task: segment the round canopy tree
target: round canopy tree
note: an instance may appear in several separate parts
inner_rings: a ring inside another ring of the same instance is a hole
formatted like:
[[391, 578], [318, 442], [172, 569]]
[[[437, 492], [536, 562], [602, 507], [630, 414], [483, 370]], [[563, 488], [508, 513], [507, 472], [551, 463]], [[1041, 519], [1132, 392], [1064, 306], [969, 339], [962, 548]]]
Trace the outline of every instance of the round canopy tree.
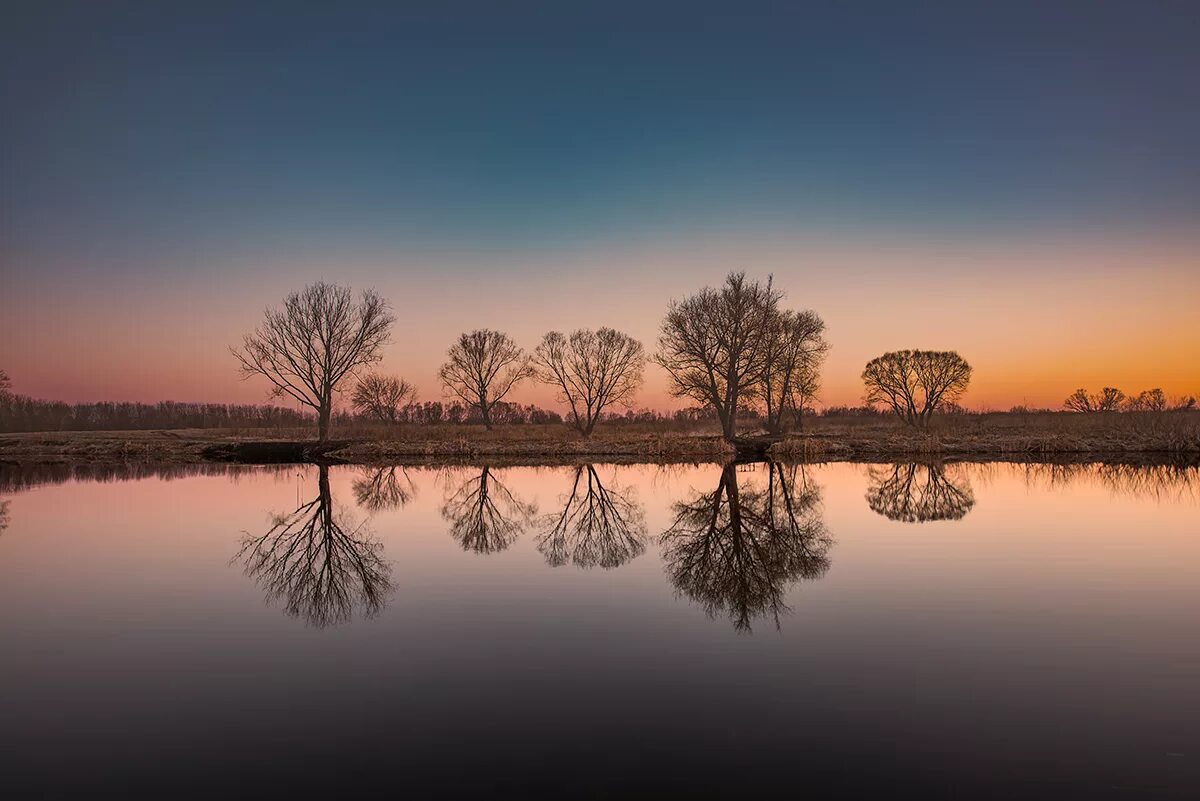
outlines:
[[925, 428], [934, 412], [950, 403], [956, 403], [967, 390], [972, 371], [970, 365], [954, 351], [902, 350], [883, 354], [868, 363], [862, 375], [866, 391], [865, 400], [870, 405], [885, 404], [910, 426]]

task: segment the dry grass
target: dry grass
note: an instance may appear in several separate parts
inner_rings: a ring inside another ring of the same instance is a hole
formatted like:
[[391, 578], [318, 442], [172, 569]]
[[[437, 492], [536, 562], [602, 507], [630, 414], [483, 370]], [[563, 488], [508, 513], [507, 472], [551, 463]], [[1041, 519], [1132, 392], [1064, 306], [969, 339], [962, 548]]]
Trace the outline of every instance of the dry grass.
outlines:
[[[927, 433], [909, 429], [893, 418], [815, 418], [807, 421], [805, 430], [775, 445], [770, 454], [783, 459], [824, 460], [878, 456], [1044, 456], [1075, 453], [1121, 454], [1129, 453], [1200, 454], [1200, 411], [1186, 412], [1102, 414], [1006, 413], [949, 416], [935, 419]], [[367, 462], [505, 457], [522, 459], [635, 458], [647, 460], [680, 459], [721, 460], [732, 456], [732, 449], [718, 438], [715, 427], [696, 426], [686, 430], [656, 428], [652, 423], [603, 427], [588, 441], [561, 425], [502, 426], [487, 432], [482, 426], [422, 425], [403, 424], [394, 426], [363, 425], [335, 430], [334, 436], [345, 444], [329, 454], [344, 461]], [[313, 430], [207, 430], [41, 433], [0, 435], [0, 460], [48, 459], [201, 462], [207, 447], [242, 441], [311, 441]]]
[[1200, 411], [1178, 412], [1103, 414], [1038, 413], [1023, 414], [999, 413], [948, 416], [936, 419], [926, 432], [909, 429], [894, 418], [818, 418], [803, 433], [789, 437], [772, 448], [773, 455], [792, 458], [834, 458], [864, 455], [1044, 455], [1068, 453], [1155, 453], [1184, 454], [1200, 452]]

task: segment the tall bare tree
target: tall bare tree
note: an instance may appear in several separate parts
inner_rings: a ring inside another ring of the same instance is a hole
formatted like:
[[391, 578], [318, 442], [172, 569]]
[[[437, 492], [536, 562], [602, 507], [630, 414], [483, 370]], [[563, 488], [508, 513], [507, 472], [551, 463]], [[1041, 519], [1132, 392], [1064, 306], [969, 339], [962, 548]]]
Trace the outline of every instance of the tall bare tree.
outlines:
[[866, 391], [865, 400], [870, 405], [883, 403], [909, 425], [924, 428], [935, 411], [958, 401], [967, 389], [972, 371], [971, 366], [954, 351], [940, 351], [903, 350], [886, 353], [868, 363], [862, 375]]
[[685, 300], [672, 303], [662, 324], [656, 361], [669, 373], [671, 395], [689, 398], [714, 409], [720, 421], [724, 437], [730, 441], [736, 436], [736, 415], [742, 404], [753, 396], [764, 369], [771, 320], [781, 295], [772, 288], [770, 278], [765, 284], [747, 281], [745, 273], [730, 273], [721, 289], [706, 288]]
[[778, 434], [785, 431], [790, 416], [799, 426], [805, 406], [816, 397], [820, 382], [820, 367], [830, 347], [823, 337], [825, 324], [816, 313], [810, 310], [799, 312], [784, 310], [774, 313], [769, 322], [770, 327], [761, 379], [760, 394], [766, 407], [766, 426], [771, 433]]
[[383, 421], [395, 423], [403, 407], [416, 399], [416, 387], [402, 378], [371, 373], [362, 377], [356, 384], [351, 396], [351, 403], [356, 412], [373, 416]]
[[559, 332], [547, 333], [533, 355], [532, 362], [539, 380], [557, 387], [562, 402], [567, 403], [571, 410], [570, 422], [585, 438], [589, 437], [605, 409], [614, 405], [629, 404], [642, 382], [645, 354], [642, 344], [628, 335], [609, 328], [601, 328], [597, 331], [578, 330], [567, 336]]
[[504, 333], [487, 329], [482, 329], [462, 334], [449, 350], [447, 360], [440, 368], [439, 375], [446, 389], [466, 403], [477, 408], [487, 429], [493, 428], [492, 410], [517, 383], [533, 374], [533, 370], [523, 350]]
[[381, 358], [380, 352], [388, 340], [394, 319], [386, 302], [372, 290], [363, 291], [357, 303], [350, 288], [320, 281], [288, 295], [281, 307], [266, 309], [264, 322], [252, 333], [245, 336], [241, 348], [231, 348], [244, 378], [263, 376], [271, 382], [273, 397], [288, 397], [315, 410], [318, 417], [319, 440], [328, 440], [334, 394], [344, 379]]
[[0, 369], [0, 398], [4, 398], [10, 394], [12, 385], [11, 380], [7, 373], [4, 370]]

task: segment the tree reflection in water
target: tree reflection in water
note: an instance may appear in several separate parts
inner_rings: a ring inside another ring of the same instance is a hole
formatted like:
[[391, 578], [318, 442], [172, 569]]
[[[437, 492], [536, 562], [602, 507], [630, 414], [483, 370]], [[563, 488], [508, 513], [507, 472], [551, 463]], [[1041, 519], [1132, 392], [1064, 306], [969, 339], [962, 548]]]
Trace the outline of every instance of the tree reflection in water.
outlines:
[[411, 501], [417, 494], [416, 486], [405, 468], [397, 466], [370, 469], [362, 476], [354, 481], [352, 487], [357, 504], [371, 513], [401, 508]]
[[261, 536], [245, 536], [237, 558], [244, 562], [246, 573], [266, 592], [268, 599], [281, 600], [288, 615], [300, 617], [313, 626], [324, 627], [350, 621], [356, 613], [368, 618], [377, 614], [383, 607], [391, 590], [391, 566], [383, 558], [381, 543], [374, 539], [365, 523], [355, 524], [342, 509], [335, 511], [329, 483], [328, 467], [318, 467], [318, 495], [289, 514], [277, 517], [271, 529]]
[[450, 534], [465, 550], [485, 554], [504, 550], [514, 543], [536, 512], [536, 506], [517, 497], [499, 479], [490, 467], [483, 467], [478, 474], [467, 472], [465, 480], [456, 481], [463, 473], [446, 473], [448, 491], [441, 510], [442, 517], [451, 524]]
[[623, 490], [613, 482], [606, 489], [593, 465], [575, 467], [571, 490], [565, 497], [562, 513], [546, 515], [545, 523], [550, 528], [538, 537], [537, 546], [550, 565], [559, 566], [571, 563], [582, 568], [600, 567], [607, 569], [617, 567], [643, 553], [646, 548], [646, 527], [644, 510], [634, 497], [632, 488]]
[[833, 542], [820, 515], [820, 489], [809, 484], [801, 467], [767, 463], [766, 487], [755, 480], [740, 488], [736, 465], [725, 465], [715, 490], [674, 505], [675, 522], [662, 536], [663, 555], [670, 580], [679, 592], [701, 604], [709, 615], [728, 614], [737, 630], [750, 631], [753, 618], [770, 615], [778, 629], [781, 612], [789, 611], [783, 599], [789, 585], [799, 580], [820, 578], [829, 568], [828, 551]]
[[10, 508], [11, 500], [2, 500], [0, 503], [0, 532], [2, 532], [9, 527], [10, 520]]
[[965, 516], [975, 504], [973, 492], [966, 475], [959, 470], [959, 466], [952, 465], [948, 476], [947, 466], [940, 462], [923, 463], [897, 463], [888, 468], [868, 467], [869, 485], [865, 496], [871, 509], [891, 520], [906, 522], [921, 522], [943, 520], [958, 520]]

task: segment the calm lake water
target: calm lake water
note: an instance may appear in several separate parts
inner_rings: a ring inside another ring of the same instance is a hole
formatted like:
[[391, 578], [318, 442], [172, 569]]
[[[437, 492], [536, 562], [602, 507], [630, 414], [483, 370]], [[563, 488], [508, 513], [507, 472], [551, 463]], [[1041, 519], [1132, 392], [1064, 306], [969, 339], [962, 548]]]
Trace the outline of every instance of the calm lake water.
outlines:
[[9, 797], [117, 794], [151, 797], [343, 794], [350, 788], [374, 788], [396, 797], [691, 797], [1200, 798], [1200, 475], [1195, 467], [849, 464], [792, 467], [758, 464], [515, 468], [219, 468], [102, 472], [0, 468], [0, 732], [0, 792]]

